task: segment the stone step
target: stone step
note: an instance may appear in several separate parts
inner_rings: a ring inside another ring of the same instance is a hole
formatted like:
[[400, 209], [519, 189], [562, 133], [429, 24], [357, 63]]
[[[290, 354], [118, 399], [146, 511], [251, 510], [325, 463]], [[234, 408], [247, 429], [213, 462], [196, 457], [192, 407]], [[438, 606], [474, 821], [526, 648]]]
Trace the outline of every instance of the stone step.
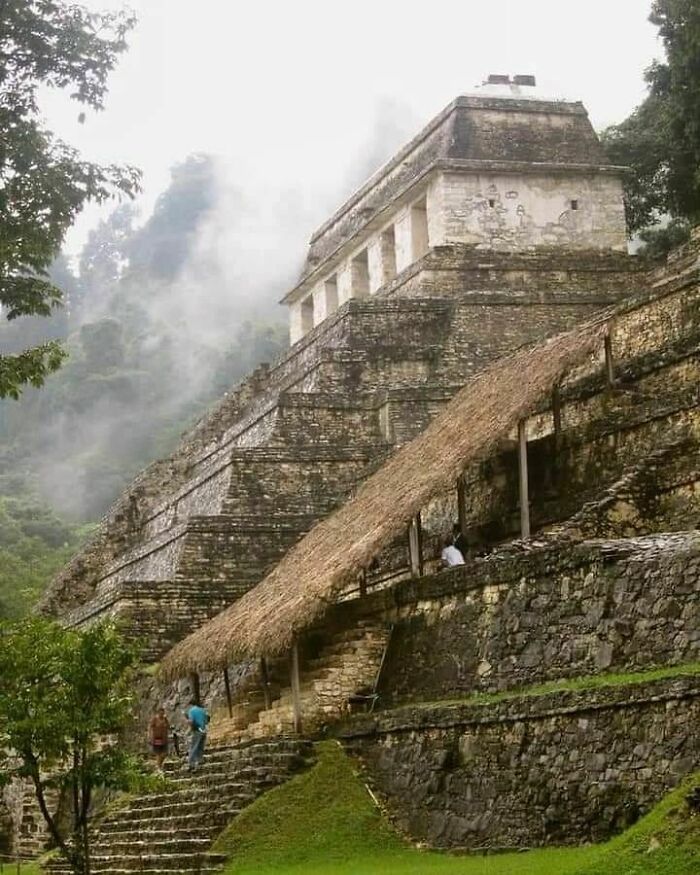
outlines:
[[250, 789], [248, 783], [243, 780], [239, 780], [217, 784], [210, 782], [199, 786], [185, 782], [172, 791], [138, 796], [129, 800], [119, 816], [123, 816], [125, 811], [137, 810], [146, 805], [153, 807], [158, 805], [199, 804], [206, 801], [208, 797], [219, 798], [224, 794], [228, 795], [245, 792]]
[[[190, 774], [178, 760], [168, 764], [167, 775], [170, 786], [166, 791], [127, 799], [121, 807], [112, 810], [93, 830], [93, 872], [97, 875], [103, 873], [126, 873], [215, 872], [225, 859], [222, 855], [211, 855], [208, 850], [220, 831], [265, 790], [281, 783], [297, 770], [308, 763], [312, 747], [310, 742], [293, 737], [291, 733], [272, 739], [249, 740], [208, 750], [200, 768]], [[50, 868], [56, 875], [69, 870], [57, 861]]]
[[[197, 859], [197, 863], [191, 868], [177, 868], [171, 869], [158, 866], [154, 868], [141, 867], [137, 870], [144, 875], [182, 875], [190, 871], [196, 875], [220, 875], [224, 863], [215, 862], [211, 863], [202, 862]], [[122, 868], [111, 863], [105, 865], [97, 865], [91, 864], [91, 874], [98, 875], [132, 875], [134, 869]], [[62, 875], [72, 875], [72, 871], [67, 864], [63, 866], [56, 863], [47, 863], [44, 867], [46, 871]]]
[[198, 832], [205, 832], [219, 829], [240, 812], [246, 803], [239, 806], [233, 803], [228, 804], [224, 807], [207, 813], [206, 821], [204, 825], [200, 810], [194, 813], [174, 814], [164, 817], [147, 817], [141, 822], [135, 820], [125, 821], [116, 820], [102, 823], [96, 830], [96, 835], [100, 841], [108, 841], [112, 836], [133, 835], [137, 831], [147, 834], [170, 834], [173, 830], [182, 831], [188, 835], [194, 835]]
[[112, 839], [108, 842], [100, 845], [101, 853], [126, 859], [135, 856], [164, 856], [186, 854], [202, 854], [208, 850], [216, 833], [207, 836], [189, 837], [179, 837], [171, 833], [167, 838], [157, 839], [144, 838], [142, 835], [117, 839]]
[[[226, 758], [211, 758], [206, 751], [205, 756], [194, 773], [188, 773], [186, 766], [170, 769], [166, 773], [169, 782], [176, 784], [183, 781], [198, 783], [215, 776], [223, 778], [240, 773], [241, 768], [240, 763], [234, 759]], [[246, 768], [276, 768], [284, 771], [294, 767], [304, 757], [300, 754], [292, 751], [282, 751], [268, 754], [261, 752], [252, 754], [246, 761]]]
[[[209, 853], [171, 854], [135, 854], [126, 856], [115, 854], [93, 854], [91, 870], [94, 873], [131, 873], [135, 871], [160, 875], [168, 875], [172, 873], [195, 872], [218, 872], [226, 860], [226, 855]], [[46, 867], [55, 872], [70, 872], [69, 867], [62, 865], [50, 866]]]
[[[301, 749], [310, 752], [313, 748], [313, 742], [291, 735], [278, 737], [269, 740], [250, 742], [240, 742], [232, 744], [222, 744], [208, 747], [205, 755], [208, 760], [226, 760], [246, 758], [255, 753], [293, 752]], [[166, 762], [167, 769], [172, 761]], [[184, 756], [182, 762], [187, 761]]]
[[244, 791], [235, 794], [229, 793], [224, 794], [215, 792], [217, 788], [213, 788], [212, 794], [206, 800], [183, 800], [173, 804], [143, 805], [139, 807], [128, 808], [119, 815], [110, 816], [103, 824], [120, 823], [133, 823], [147, 820], [151, 822], [164, 821], [174, 817], [195, 814], [199, 811], [210, 813], [217, 810], [226, 805], [242, 807], [248, 804], [259, 794], [249, 788]]

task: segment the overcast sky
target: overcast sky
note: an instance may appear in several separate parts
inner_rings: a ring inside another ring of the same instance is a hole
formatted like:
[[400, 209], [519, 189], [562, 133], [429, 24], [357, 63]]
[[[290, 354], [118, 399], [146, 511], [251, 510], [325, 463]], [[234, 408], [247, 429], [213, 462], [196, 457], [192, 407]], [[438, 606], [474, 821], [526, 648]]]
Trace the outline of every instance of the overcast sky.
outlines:
[[[338, 188], [336, 180], [350, 176], [384, 111], [400, 118], [411, 134], [458, 94], [473, 89], [489, 72], [534, 73], [545, 91], [584, 101], [597, 129], [625, 117], [644, 96], [643, 70], [661, 51], [654, 28], [646, 21], [651, 0], [428, 0], [357, 0], [350, 4], [327, 0], [273, 0], [243, 3], [231, 0], [131, 0], [139, 19], [129, 50], [113, 74], [106, 109], [77, 124], [78, 107], [54, 95], [44, 104], [49, 125], [93, 160], [136, 163], [144, 171], [144, 211], [167, 183], [169, 166], [197, 150], [222, 155], [233, 178], [262, 183], [265, 189], [302, 183], [312, 200]], [[68, 244], [75, 249], [97, 217], [92, 210], [79, 222]], [[121, 7], [117, 0], [81, 0], [94, 9]]]

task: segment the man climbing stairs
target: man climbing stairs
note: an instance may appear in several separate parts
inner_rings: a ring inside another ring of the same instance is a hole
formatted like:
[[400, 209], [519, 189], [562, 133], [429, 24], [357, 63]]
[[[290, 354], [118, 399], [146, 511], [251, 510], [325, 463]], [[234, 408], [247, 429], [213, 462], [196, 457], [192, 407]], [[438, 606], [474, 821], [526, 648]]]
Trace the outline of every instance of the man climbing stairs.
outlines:
[[[93, 873], [124, 873], [138, 872], [160, 875], [171, 873], [201, 873], [217, 871], [226, 857], [209, 852], [212, 844], [220, 832], [245, 807], [267, 790], [285, 781], [308, 764], [312, 753], [312, 744], [302, 738], [279, 738], [210, 749], [201, 765], [193, 772], [188, 772], [184, 762], [166, 762], [167, 787], [161, 792], [136, 796], [114, 804], [94, 826], [92, 835], [91, 860]], [[52, 872], [69, 872], [62, 858], [53, 858], [47, 867]]]

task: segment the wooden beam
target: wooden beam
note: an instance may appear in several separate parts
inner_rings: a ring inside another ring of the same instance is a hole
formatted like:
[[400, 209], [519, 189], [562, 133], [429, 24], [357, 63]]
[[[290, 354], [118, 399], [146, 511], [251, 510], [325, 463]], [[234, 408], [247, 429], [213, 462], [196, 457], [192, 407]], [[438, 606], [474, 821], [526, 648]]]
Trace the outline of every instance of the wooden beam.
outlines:
[[299, 662], [298, 642], [295, 640], [292, 648], [291, 659], [291, 681], [292, 693], [293, 715], [294, 729], [295, 733], [300, 734], [302, 730], [301, 700], [300, 693]]
[[367, 572], [364, 568], [359, 575], [359, 591], [360, 597], [364, 597], [367, 593]]
[[227, 705], [229, 717], [232, 718], [233, 714], [233, 707], [229, 675], [228, 668], [224, 668], [223, 673]]
[[615, 384], [614, 365], [614, 361], [612, 349], [612, 338], [609, 332], [605, 334], [604, 342], [605, 356], [606, 378], [608, 386], [613, 387]]
[[260, 670], [263, 693], [265, 706], [265, 710], [269, 710], [271, 706], [271, 696], [269, 688], [269, 673], [266, 659], [264, 656], [260, 658]]
[[466, 489], [463, 476], [460, 476], [457, 482], [457, 495], [458, 517], [458, 521], [461, 534], [466, 537], [467, 533], [467, 519], [466, 496]]
[[412, 576], [422, 576], [423, 570], [423, 565], [421, 536], [420, 513], [411, 520], [408, 531], [409, 562]]
[[198, 673], [194, 672], [191, 675], [192, 696], [198, 706], [201, 704], [200, 679]]
[[555, 450], [558, 452], [561, 445], [562, 428], [561, 409], [561, 397], [560, 386], [556, 384], [552, 392], [552, 401], [553, 423]]
[[527, 424], [526, 420], [521, 420], [518, 424], [518, 438], [519, 450], [518, 454], [519, 468], [519, 492], [520, 504], [521, 538], [530, 538], [530, 517], [527, 450]]

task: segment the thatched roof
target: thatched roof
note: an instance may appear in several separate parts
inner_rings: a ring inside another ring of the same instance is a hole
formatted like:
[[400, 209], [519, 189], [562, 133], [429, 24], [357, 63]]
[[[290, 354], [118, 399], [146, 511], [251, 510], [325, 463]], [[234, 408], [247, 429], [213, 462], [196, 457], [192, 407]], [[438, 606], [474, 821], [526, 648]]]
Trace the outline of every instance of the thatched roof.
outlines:
[[290, 647], [295, 637], [322, 615], [338, 595], [393, 540], [404, 532], [413, 517], [434, 497], [452, 488], [466, 466], [489, 454], [497, 443], [542, 401], [570, 368], [580, 363], [602, 345], [605, 323], [599, 320], [502, 358], [473, 377], [422, 434], [403, 447], [361, 485], [354, 497], [317, 525], [285, 555], [272, 572], [240, 599], [173, 648], [162, 663], [162, 671], [166, 677], [182, 676], [189, 672], [211, 670], [248, 657], [282, 653]]

